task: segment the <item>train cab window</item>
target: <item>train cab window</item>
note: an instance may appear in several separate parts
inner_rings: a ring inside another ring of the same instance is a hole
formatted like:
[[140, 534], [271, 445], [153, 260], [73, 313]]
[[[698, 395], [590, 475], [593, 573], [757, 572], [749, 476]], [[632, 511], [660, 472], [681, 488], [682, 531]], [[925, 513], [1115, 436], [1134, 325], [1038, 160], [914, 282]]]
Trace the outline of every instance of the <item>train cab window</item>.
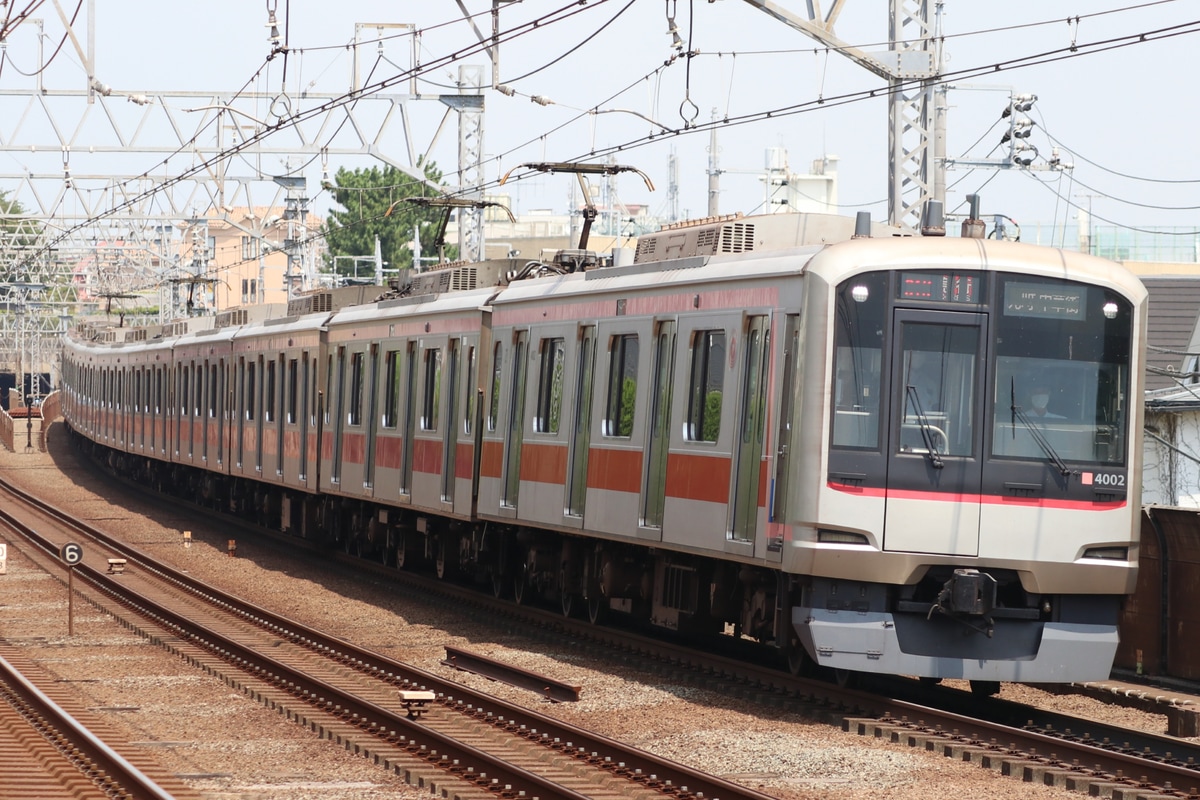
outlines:
[[975, 424], [977, 357], [979, 342], [979, 329], [975, 327], [909, 322], [902, 327], [901, 382], [903, 414], [901, 422], [900, 452], [926, 452], [931, 448], [940, 455], [975, 456]]
[[610, 367], [605, 419], [603, 428], [605, 437], [628, 437], [632, 435], [637, 394], [638, 338], [636, 334], [613, 336], [610, 343]]
[[832, 396], [832, 443], [834, 447], [861, 450], [879, 450], [881, 370], [887, 301], [887, 275], [882, 273], [857, 276], [842, 284], [837, 291]]
[[425, 351], [424, 362], [424, 377], [421, 428], [426, 431], [437, 431], [439, 423], [440, 385], [442, 368], [442, 352], [440, 348], [430, 348]]
[[401, 384], [401, 353], [397, 351], [388, 351], [385, 356], [385, 368], [386, 394], [384, 400], [384, 411], [382, 421], [382, 427], [390, 429], [398, 428], [399, 416], [399, 403]]
[[493, 370], [487, 426], [489, 432], [494, 432], [497, 428], [501, 384], [502, 364], [502, 343], [495, 343], [493, 358]]
[[350, 367], [351, 372], [350, 381], [350, 394], [347, 421], [349, 425], [357, 426], [362, 424], [362, 415], [364, 388], [364, 352], [352, 353]]
[[686, 437], [689, 441], [706, 442], [717, 442], [720, 431], [725, 355], [726, 347], [724, 330], [695, 331], [693, 336], [691, 370], [686, 431]]
[[1133, 338], [1131, 305], [1122, 298], [1103, 289], [1055, 279], [1033, 279], [1027, 276], [1002, 276], [1002, 306], [997, 323], [992, 453], [993, 457], [1105, 464], [1125, 463], [1130, 408], [1128, 363]]
[[534, 423], [536, 431], [542, 433], [558, 433], [560, 424], [561, 406], [563, 391], [563, 378], [565, 347], [563, 338], [542, 339], [539, 358], [539, 380], [536, 413]]

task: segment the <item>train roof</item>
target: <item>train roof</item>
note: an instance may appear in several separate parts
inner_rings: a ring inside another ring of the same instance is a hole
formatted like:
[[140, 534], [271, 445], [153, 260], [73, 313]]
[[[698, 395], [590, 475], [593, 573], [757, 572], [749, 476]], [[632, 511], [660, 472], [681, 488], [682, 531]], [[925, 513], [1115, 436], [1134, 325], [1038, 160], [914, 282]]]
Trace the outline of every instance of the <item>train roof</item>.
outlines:
[[72, 336], [82, 346], [172, 340], [178, 344], [261, 334], [278, 325], [307, 328], [353, 324], [402, 308], [418, 313], [447, 313], [579, 294], [737, 280], [810, 271], [822, 280], [835, 284], [856, 273], [883, 268], [928, 268], [974, 261], [984, 270], [1010, 270], [1097, 283], [1118, 290], [1137, 304], [1144, 300], [1147, 292], [1139, 279], [1120, 265], [1105, 259], [1050, 247], [994, 240], [913, 235], [911, 231], [872, 222], [869, 236], [856, 236], [855, 219], [836, 215], [787, 213], [746, 217], [739, 214], [679, 223], [640, 237], [632, 253], [616, 251], [611, 259], [587, 251], [567, 250], [550, 260], [496, 259], [472, 264], [451, 264], [413, 274], [389, 287], [357, 286], [315, 291], [281, 304], [233, 308], [213, 317], [194, 317], [148, 328], [122, 329], [81, 326]]
[[977, 261], [980, 269], [990, 271], [1012, 271], [1098, 284], [1119, 291], [1137, 305], [1147, 298], [1146, 288], [1138, 277], [1116, 262], [1086, 254], [1044, 246], [1016, 242], [956, 237], [915, 237], [906, 239], [859, 238], [827, 248], [809, 263], [808, 270], [834, 285], [855, 274], [878, 269], [935, 269], [943, 265], [954, 265], [961, 269], [963, 262]]

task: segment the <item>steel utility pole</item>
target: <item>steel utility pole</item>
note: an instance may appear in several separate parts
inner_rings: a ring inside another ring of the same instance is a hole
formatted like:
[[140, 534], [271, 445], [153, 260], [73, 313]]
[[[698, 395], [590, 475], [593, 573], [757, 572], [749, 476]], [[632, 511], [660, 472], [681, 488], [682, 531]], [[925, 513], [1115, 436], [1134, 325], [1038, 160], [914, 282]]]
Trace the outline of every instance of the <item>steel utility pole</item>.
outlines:
[[[944, 174], [946, 107], [944, 91], [939, 85], [942, 66], [940, 16], [943, 3], [939, 0], [889, 0], [889, 50], [870, 54], [840, 39], [834, 29], [837, 19], [850, 0], [831, 0], [828, 13], [822, 14], [820, 3], [807, 2], [807, 15], [801, 16], [771, 0], [744, 0], [753, 6], [846, 56], [859, 65], [887, 80], [889, 102], [889, 223], [919, 227], [921, 210], [928, 199], [945, 200], [945, 181]], [[931, 19], [930, 6], [935, 7], [935, 17]]]

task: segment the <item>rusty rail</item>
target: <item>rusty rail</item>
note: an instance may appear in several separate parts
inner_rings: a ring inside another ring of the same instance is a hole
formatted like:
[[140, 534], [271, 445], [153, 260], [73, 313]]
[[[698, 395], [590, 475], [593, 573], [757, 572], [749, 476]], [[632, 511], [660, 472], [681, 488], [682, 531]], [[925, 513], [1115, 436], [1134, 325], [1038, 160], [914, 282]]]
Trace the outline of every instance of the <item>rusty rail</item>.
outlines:
[[513, 686], [534, 691], [555, 702], [575, 702], [579, 700], [581, 688], [510, 664], [494, 660], [485, 656], [449, 646], [445, 646], [446, 657], [441, 663], [450, 667], [475, 674]]

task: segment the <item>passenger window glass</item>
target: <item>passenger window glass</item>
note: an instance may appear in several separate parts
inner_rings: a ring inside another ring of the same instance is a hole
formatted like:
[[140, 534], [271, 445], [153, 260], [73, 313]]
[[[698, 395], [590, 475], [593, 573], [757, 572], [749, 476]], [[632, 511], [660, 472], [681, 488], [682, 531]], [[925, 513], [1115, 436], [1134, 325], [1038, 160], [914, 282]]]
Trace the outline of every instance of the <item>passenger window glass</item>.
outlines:
[[362, 419], [364, 373], [364, 353], [352, 353], [351, 360], [351, 373], [350, 396], [348, 419], [348, 424], [355, 426], [361, 425]]
[[563, 374], [565, 347], [563, 338], [542, 339], [539, 363], [539, 381], [535, 427], [536, 431], [544, 433], [555, 433], [559, 431], [561, 404], [563, 392]]
[[611, 341], [609, 381], [604, 432], [607, 437], [628, 437], [632, 435], [637, 394], [638, 340], [637, 335], [622, 335], [613, 337]]
[[689, 441], [716, 442], [719, 438], [723, 395], [724, 366], [726, 347], [724, 330], [695, 331], [693, 338], [691, 373], [689, 388], [689, 404], [686, 434]]
[[493, 361], [493, 370], [487, 427], [489, 432], [496, 432], [500, 398], [502, 362], [502, 345], [498, 343], [494, 346]]
[[440, 380], [442, 364], [442, 352], [440, 348], [432, 348], [425, 351], [425, 358], [423, 406], [421, 425], [422, 429], [428, 431], [438, 431], [440, 396]]

